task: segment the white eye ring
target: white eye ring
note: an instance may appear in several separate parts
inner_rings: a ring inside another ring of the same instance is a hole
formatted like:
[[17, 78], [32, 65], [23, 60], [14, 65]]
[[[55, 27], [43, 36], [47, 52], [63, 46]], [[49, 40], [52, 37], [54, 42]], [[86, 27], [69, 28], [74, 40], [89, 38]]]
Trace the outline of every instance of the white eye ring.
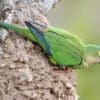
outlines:
[[98, 55], [100, 56], [100, 51], [98, 51]]

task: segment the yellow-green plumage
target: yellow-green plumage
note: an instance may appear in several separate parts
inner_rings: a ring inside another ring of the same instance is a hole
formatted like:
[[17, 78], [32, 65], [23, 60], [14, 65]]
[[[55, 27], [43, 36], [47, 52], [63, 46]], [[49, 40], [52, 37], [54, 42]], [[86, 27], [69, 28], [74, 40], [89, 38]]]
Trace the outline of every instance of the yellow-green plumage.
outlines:
[[[50, 62], [54, 64], [60, 65], [64, 65], [66, 67], [70, 67], [79, 68], [76, 66], [83, 65], [81, 66], [86, 66], [92, 64], [100, 64], [100, 46], [92, 45], [85, 45], [80, 38], [79, 38], [75, 35], [69, 32], [65, 31], [61, 29], [50, 26], [44, 25], [37, 22], [27, 22], [27, 21], [25, 22], [28, 27], [29, 28], [25, 28], [11, 24], [7, 24], [7, 23], [0, 22], [0, 27], [4, 27], [4, 28], [12, 30], [34, 42], [37, 42], [44, 50], [48, 55], [49, 59]], [[38, 30], [40, 29], [36, 27], [35, 24], [41, 27], [45, 28], [45, 31], [44, 31]]]
[[56, 28], [51, 26], [49, 26], [45, 29], [47, 30], [43, 32], [39, 31], [36, 27], [35, 28], [32, 22], [31, 24], [28, 22], [26, 22], [26, 24], [29, 28], [33, 35], [35, 36], [36, 40], [45, 51], [50, 56], [48, 57], [53, 58], [49, 60], [53, 63], [60, 64], [58, 65], [74, 66], [82, 64], [83, 56], [83, 45], [84, 45], [82, 41], [76, 36], [75, 35], [65, 31], [61, 29]]
[[79, 38], [74, 35], [70, 33], [57, 28], [51, 27], [52, 26], [48, 27], [48, 28], [44, 33], [46, 41], [47, 39], [47, 43], [49, 43], [50, 47], [50, 52], [51, 50], [52, 58], [58, 63], [56, 64], [65, 65], [69, 65], [73, 66], [78, 65], [82, 63], [83, 51], [83, 43]]

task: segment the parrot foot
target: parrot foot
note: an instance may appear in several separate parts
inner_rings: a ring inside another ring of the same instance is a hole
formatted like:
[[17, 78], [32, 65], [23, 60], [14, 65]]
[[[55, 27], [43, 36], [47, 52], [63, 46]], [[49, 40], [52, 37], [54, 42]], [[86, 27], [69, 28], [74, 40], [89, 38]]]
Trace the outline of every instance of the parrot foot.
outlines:
[[73, 70], [69, 67], [64, 66], [60, 65], [55, 65], [57, 66], [53, 67], [53, 70], [62, 71], [63, 71], [67, 72]]

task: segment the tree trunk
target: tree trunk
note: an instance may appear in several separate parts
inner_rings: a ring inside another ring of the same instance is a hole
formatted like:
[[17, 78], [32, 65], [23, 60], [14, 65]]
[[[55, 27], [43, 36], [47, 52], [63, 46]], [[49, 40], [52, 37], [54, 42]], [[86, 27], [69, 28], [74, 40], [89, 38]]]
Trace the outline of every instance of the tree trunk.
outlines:
[[[19, 35], [11, 31], [8, 32], [8, 31], [2, 28], [0, 28], [0, 100], [78, 100], [76, 92], [76, 81], [75, 76], [72, 70], [73, 69], [67, 68], [69, 69], [65, 70], [60, 69], [49, 63], [47, 57], [40, 47], [36, 44], [35, 44]], [[11, 23], [15, 23], [20, 25], [25, 26], [24, 21], [38, 20], [39, 21], [46, 24], [50, 24], [49, 23], [46, 17], [47, 13], [61, 0], [0, 0], [0, 20], [6, 22]]]

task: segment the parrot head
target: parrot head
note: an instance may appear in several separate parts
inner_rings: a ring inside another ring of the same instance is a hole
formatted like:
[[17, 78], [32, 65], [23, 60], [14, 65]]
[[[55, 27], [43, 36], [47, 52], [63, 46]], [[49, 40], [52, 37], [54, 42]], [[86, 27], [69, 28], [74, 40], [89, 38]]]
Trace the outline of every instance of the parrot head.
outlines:
[[92, 45], [86, 45], [85, 48], [85, 59], [88, 64], [100, 64], [100, 46]]

